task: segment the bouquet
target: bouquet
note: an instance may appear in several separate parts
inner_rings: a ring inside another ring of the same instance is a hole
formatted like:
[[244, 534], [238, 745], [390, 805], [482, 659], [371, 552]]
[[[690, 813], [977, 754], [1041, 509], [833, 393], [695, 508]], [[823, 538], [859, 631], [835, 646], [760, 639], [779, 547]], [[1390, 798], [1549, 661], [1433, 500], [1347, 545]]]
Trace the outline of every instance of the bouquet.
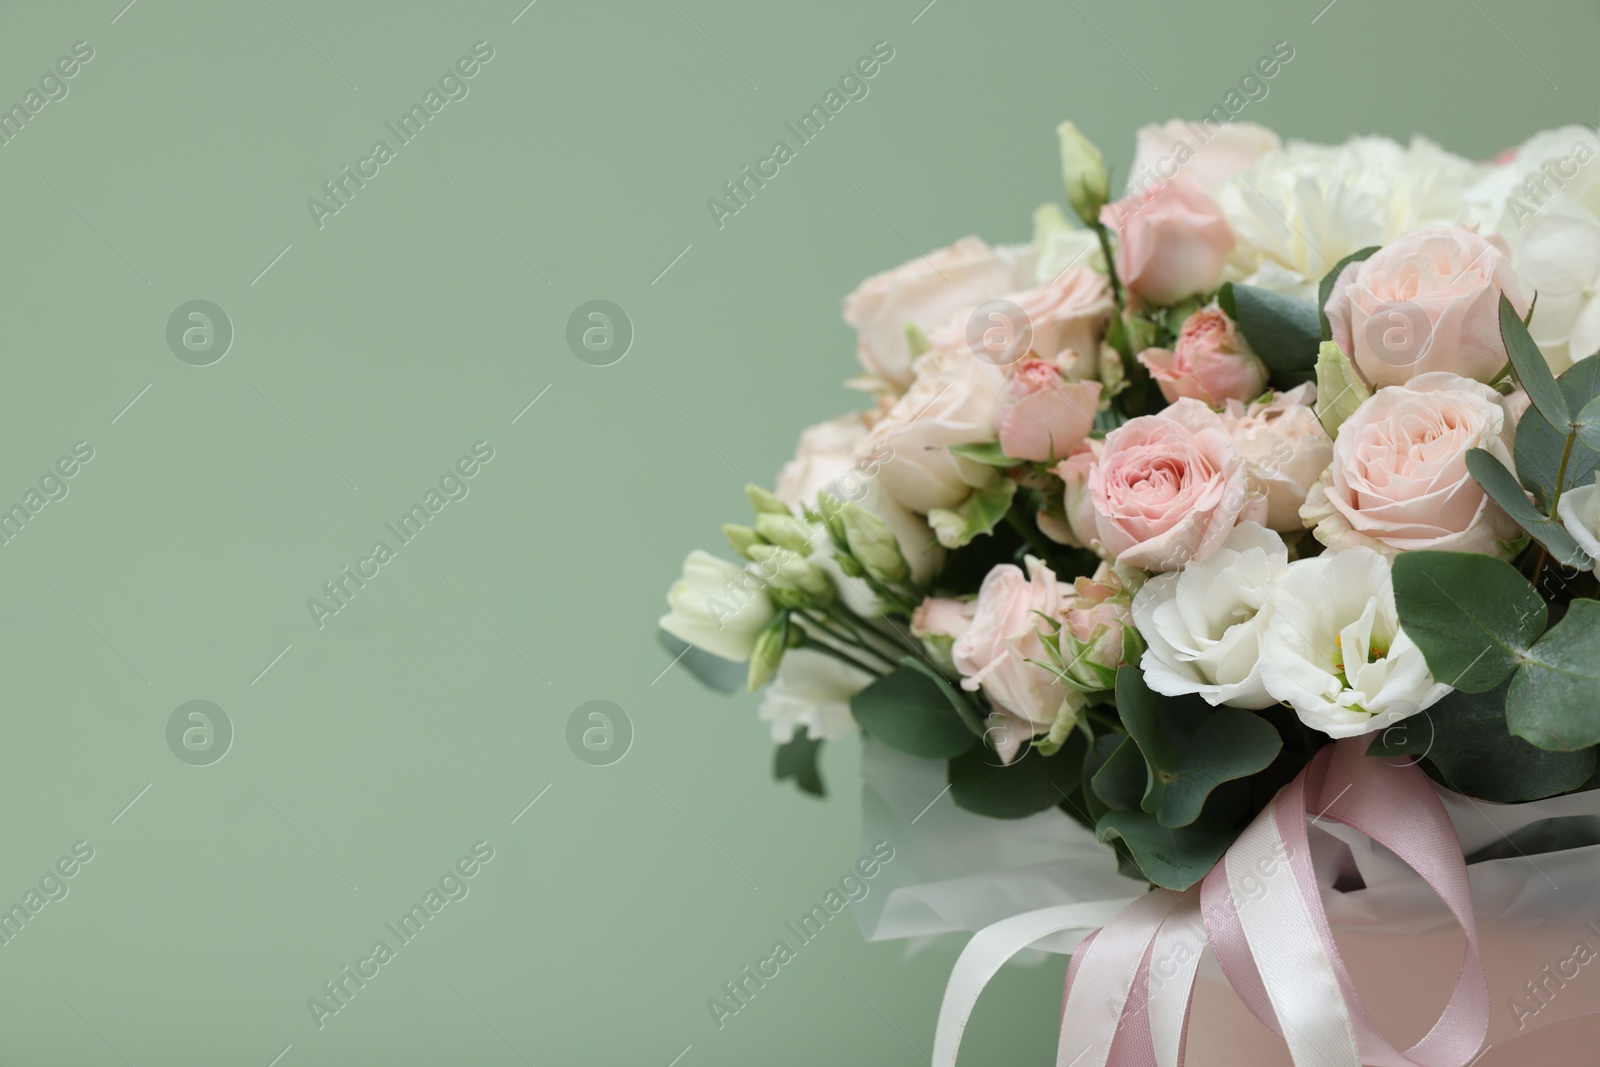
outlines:
[[[1058, 811], [1099, 840], [1133, 891], [1120, 901], [1067, 900], [1008, 919], [975, 940], [952, 985], [935, 1060], [948, 1056], [987, 966], [1048, 935], [1105, 928], [1074, 956], [1062, 1032], [1101, 1062], [1179, 1062], [1199, 957], [1174, 981], [1152, 977], [1164, 945], [1208, 943], [1245, 1008], [1286, 1040], [1297, 1064], [1369, 1062], [1465, 1065], [1489, 1033], [1484, 957], [1458, 806], [1568, 804], [1550, 819], [1593, 814], [1600, 707], [1600, 175], [1596, 131], [1574, 126], [1540, 134], [1489, 164], [1470, 163], [1424, 140], [1285, 145], [1262, 127], [1211, 119], [1143, 128], [1124, 197], [1113, 200], [1101, 153], [1070, 122], [1058, 128], [1066, 202], [1036, 211], [1031, 245], [993, 247], [972, 236], [867, 280], [844, 301], [871, 406], [809, 429], [772, 490], [748, 487], [754, 520], [723, 528], [737, 560], [691, 553], [660, 624], [671, 650], [711, 685], [764, 690], [759, 711], [777, 740], [776, 775], [820, 794], [817, 747], [858, 731], [900, 760], [939, 761], [953, 807], [996, 821]], [[1465, 936], [1460, 979], [1436, 1028], [1403, 1054], [1376, 1032], [1334, 944], [1326, 895], [1375, 891], [1396, 866], [1418, 872]], [[1272, 906], [1242, 907], [1241, 871], [1299, 886]], [[1523, 835], [1522, 853], [1582, 851], [1600, 840], [1590, 835]], [[1292, 971], [1259, 949], [1293, 928]]]

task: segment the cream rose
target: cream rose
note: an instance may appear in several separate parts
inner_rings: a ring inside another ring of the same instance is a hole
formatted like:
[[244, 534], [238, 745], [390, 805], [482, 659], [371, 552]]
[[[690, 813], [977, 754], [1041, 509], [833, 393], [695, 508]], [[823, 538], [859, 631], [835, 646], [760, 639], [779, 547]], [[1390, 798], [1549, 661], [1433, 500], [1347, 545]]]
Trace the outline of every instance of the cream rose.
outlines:
[[1137, 130], [1135, 151], [1127, 189], [1128, 195], [1135, 195], [1157, 182], [1171, 179], [1181, 172], [1190, 176], [1210, 194], [1215, 195], [1227, 180], [1253, 165], [1266, 154], [1281, 149], [1280, 137], [1271, 130], [1253, 123], [1230, 123], [1214, 130], [1204, 119], [1197, 124], [1175, 119], [1161, 125], [1149, 124]]
[[1316, 392], [1314, 384], [1305, 383], [1293, 389], [1247, 405], [1234, 401], [1228, 402], [1223, 415], [1235, 443], [1246, 461], [1251, 492], [1262, 497], [1266, 505], [1265, 526], [1282, 533], [1298, 533], [1304, 529], [1300, 512], [1309, 491], [1332, 461], [1333, 443], [1318, 420], [1315, 409]]
[[863, 367], [884, 386], [898, 393], [912, 381], [913, 356], [905, 331], [909, 324], [927, 335], [989, 300], [1009, 294], [1028, 284], [1032, 272], [1031, 251], [991, 247], [978, 238], [968, 236], [947, 247], [916, 258], [892, 270], [868, 278], [844, 301], [843, 318], [858, 331], [858, 355]]
[[1381, 388], [1338, 428], [1331, 466], [1310, 492], [1300, 514], [1320, 542], [1336, 550], [1362, 545], [1390, 557], [1402, 551], [1421, 549], [1465, 551], [1504, 556], [1510, 543], [1520, 538], [1520, 528], [1491, 500], [1466, 468], [1466, 451], [1483, 447], [1509, 467], [1514, 427], [1505, 399], [1486, 385], [1453, 374], [1437, 372], [1416, 376], [1405, 385]]
[[1089, 472], [1088, 483], [1101, 550], [1115, 560], [1153, 571], [1172, 571], [1215, 550], [1238, 521], [1254, 521], [1265, 516], [1265, 503], [1248, 492], [1248, 468], [1223, 419], [1200, 401], [1183, 397], [1158, 414], [1134, 418], [1107, 435], [1101, 455]]
[[1369, 385], [1398, 385], [1422, 373], [1446, 371], [1484, 382], [1492, 380], [1509, 360], [1500, 332], [1498, 303], [1503, 293], [1522, 316], [1530, 303], [1513, 269], [1504, 242], [1461, 227], [1425, 227], [1402, 236], [1362, 262], [1349, 264], [1334, 283], [1325, 310], [1336, 341]]
[[949, 452], [950, 445], [995, 441], [995, 404], [1005, 380], [1005, 372], [962, 349], [935, 348], [918, 360], [915, 378], [907, 392], [895, 402], [870, 431], [857, 452], [863, 458], [883, 456], [877, 477], [890, 498], [917, 514], [957, 507], [975, 488], [985, 485], [995, 474], [994, 469]]
[[1432, 677], [1422, 652], [1399, 627], [1388, 560], [1372, 550], [1358, 547], [1291, 563], [1273, 587], [1267, 603], [1273, 617], [1261, 640], [1261, 681], [1270, 695], [1292, 706], [1304, 724], [1338, 739], [1373, 732], [1429, 707], [1452, 690]]
[[1133, 598], [1133, 619], [1147, 646], [1140, 665], [1149, 688], [1165, 695], [1199, 694], [1209, 703], [1260, 710], [1276, 702], [1262, 684], [1260, 642], [1272, 616], [1266, 605], [1272, 586], [1289, 566], [1286, 546], [1280, 536], [1252, 522], [1235, 527], [1212, 556], [1186, 566], [1181, 571], [1152, 577]]

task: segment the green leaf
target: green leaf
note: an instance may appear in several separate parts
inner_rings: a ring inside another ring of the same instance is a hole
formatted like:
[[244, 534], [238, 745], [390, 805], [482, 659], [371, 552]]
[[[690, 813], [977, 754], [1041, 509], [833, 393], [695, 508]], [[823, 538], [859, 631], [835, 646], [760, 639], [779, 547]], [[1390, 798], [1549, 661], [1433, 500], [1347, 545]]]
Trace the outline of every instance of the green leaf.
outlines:
[[899, 667], [910, 669], [922, 674], [938, 687], [956, 711], [970, 732], [976, 737], [985, 737], [984, 717], [980, 709], [975, 706], [973, 695], [968, 693], [942, 674], [928, 659], [917, 655], [906, 655], [899, 660]]
[[1103, 841], [1119, 838], [1127, 845], [1145, 875], [1153, 884], [1182, 892], [1197, 883], [1209, 872], [1236, 837], [1236, 831], [1225, 825], [1203, 820], [1180, 829], [1161, 826], [1155, 816], [1142, 811], [1112, 811], [1102, 816], [1097, 823], [1097, 837]]
[[1577, 429], [1580, 441], [1591, 449], [1600, 450], [1600, 396], [1595, 396], [1584, 404], [1577, 419]]
[[1525, 491], [1514, 475], [1491, 453], [1480, 448], [1469, 449], [1465, 458], [1468, 470], [1493, 500], [1530, 535], [1541, 543], [1559, 563], [1570, 567], [1587, 568], [1592, 562], [1560, 522], [1541, 513], [1529, 500]]
[[1499, 316], [1502, 336], [1518, 381], [1526, 392], [1534, 408], [1564, 436], [1572, 430], [1570, 408], [1563, 390], [1558, 386], [1546, 360], [1507, 297], [1502, 293], [1499, 304]]
[[1167, 782], [1157, 815], [1158, 822], [1165, 827], [1182, 827], [1195, 823], [1212, 791], [1225, 782], [1247, 778], [1267, 768], [1278, 755], [1283, 744], [1277, 730], [1262, 718], [1244, 709], [1219, 707], [1203, 720], [1193, 735], [1186, 740], [1177, 771]]
[[1253, 350], [1270, 369], [1273, 384], [1282, 390], [1312, 380], [1322, 338], [1317, 307], [1310, 302], [1251, 286], [1230, 283], [1223, 287], [1224, 308], [1236, 322]]
[[663, 630], [658, 630], [658, 641], [670, 655], [704, 685], [717, 692], [726, 694], [745, 690], [748, 668], [746, 663], [724, 659], [692, 646]]
[[1111, 810], [1139, 810], [1142, 795], [1146, 787], [1147, 770], [1144, 758], [1131, 738], [1124, 736], [1109, 758], [1101, 765], [1090, 781], [1090, 785], [1097, 797]]
[[1366, 260], [1379, 250], [1380, 246], [1374, 245], [1362, 249], [1340, 260], [1320, 281], [1317, 305], [1322, 333], [1322, 341], [1332, 341], [1331, 324], [1326, 315], [1325, 310], [1335, 284], [1339, 276], [1349, 264]]
[[1315, 409], [1324, 431], [1331, 437], [1336, 435], [1339, 427], [1364, 402], [1373, 394], [1361, 379], [1349, 357], [1335, 343], [1328, 341], [1321, 345], [1316, 366], [1317, 398]]
[[1005, 477], [995, 477], [985, 486], [977, 490], [956, 510], [936, 509], [927, 516], [941, 545], [949, 549], [960, 548], [979, 536], [989, 534], [1002, 519], [1008, 510], [1017, 488], [1016, 483]]
[[[1535, 409], [1529, 408], [1520, 418], [1515, 436], [1514, 450], [1517, 473], [1524, 486], [1533, 493], [1539, 506], [1548, 509], [1553, 493], [1567, 436], [1567, 431], [1558, 431]], [[1557, 380], [1569, 409], [1581, 411], [1600, 391], [1600, 355], [1591, 355], [1568, 368]], [[1591, 484], [1600, 465], [1600, 451], [1589, 447], [1579, 438], [1570, 455], [1562, 488], [1563, 492], [1575, 485]]]
[[922, 672], [909, 666], [901, 666], [890, 674], [876, 680], [853, 696], [850, 701], [852, 714], [863, 730], [897, 750], [925, 759], [947, 759], [969, 751], [978, 739], [964, 722], [947, 691], [948, 683], [941, 685]]
[[1581, 789], [1597, 765], [1593, 747], [1574, 752], [1545, 751], [1510, 733], [1506, 722], [1507, 681], [1484, 693], [1453, 692], [1423, 712], [1387, 727], [1369, 746], [1368, 755], [1390, 758], [1408, 755], [1429, 760], [1447, 784], [1459, 792], [1495, 803], [1520, 803]]
[[1544, 750], [1571, 752], [1600, 743], [1600, 600], [1573, 599], [1565, 616], [1531, 648], [1520, 670], [1513, 677], [1507, 697], [1507, 719], [1510, 731]]
[[1432, 551], [1403, 552], [1393, 562], [1392, 575], [1398, 617], [1403, 630], [1422, 651], [1434, 677], [1460, 690], [1475, 693], [1492, 689], [1516, 669], [1523, 656], [1544, 631], [1548, 614], [1544, 600], [1513, 566], [1493, 557], [1472, 553]]
[[997, 754], [981, 745], [949, 761], [948, 776], [953, 801], [964, 810], [995, 818], [1022, 818], [1053, 807], [1072, 794], [1082, 784], [1083, 760], [1086, 743], [1082, 732], [1074, 731], [1056, 756], [1045, 757], [1029, 745], [1010, 766], [1000, 765]]
[[1162, 825], [1174, 827], [1196, 822], [1210, 793], [1224, 782], [1256, 774], [1270, 765], [1282, 747], [1279, 732], [1262, 718], [1242, 709], [1213, 708], [1198, 696], [1167, 697], [1150, 691], [1137, 667], [1125, 666], [1118, 671], [1116, 689], [1118, 713], [1147, 765], [1147, 780], [1141, 807], [1147, 813], [1154, 813]]
[[998, 442], [987, 442], [985, 443], [954, 445], [948, 447], [950, 452], [979, 463], [998, 468], [1011, 468], [1024, 464], [1026, 461], [1006, 456]]
[[1088, 815], [1088, 828], [1092, 830], [1099, 818], [1111, 809], [1092, 789], [1093, 779], [1125, 740], [1125, 736], [1117, 732], [1110, 732], [1094, 737], [1093, 741], [1084, 745], [1081, 776], [1082, 789], [1081, 796], [1085, 811], [1080, 813]]
[[818, 757], [824, 742], [820, 739], [813, 740], [804, 731], [800, 731], [788, 742], [778, 746], [774, 753], [773, 776], [776, 781], [792, 780], [801, 791], [820, 798], [826, 795], [826, 790], [818, 768]]

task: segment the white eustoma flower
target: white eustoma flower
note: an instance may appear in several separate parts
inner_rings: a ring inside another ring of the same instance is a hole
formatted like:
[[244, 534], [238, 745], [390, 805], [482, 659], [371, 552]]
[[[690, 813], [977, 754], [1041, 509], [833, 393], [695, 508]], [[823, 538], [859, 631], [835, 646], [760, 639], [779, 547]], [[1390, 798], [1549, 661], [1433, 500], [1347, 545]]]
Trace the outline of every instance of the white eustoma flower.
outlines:
[[1305, 299], [1316, 299], [1319, 280], [1343, 258], [1367, 246], [1384, 244], [1401, 234], [1425, 225], [1469, 224], [1483, 220], [1466, 199], [1466, 190], [1482, 177], [1485, 169], [1418, 137], [1407, 147], [1384, 138], [1360, 137], [1334, 147], [1292, 141], [1226, 182], [1217, 197], [1236, 237], [1229, 278]]
[[1597, 473], [1595, 483], [1570, 489], [1564, 492], [1557, 506], [1558, 517], [1582, 549], [1595, 561], [1596, 573], [1600, 573], [1600, 473]]
[[1432, 677], [1422, 652], [1399, 627], [1388, 560], [1377, 552], [1361, 546], [1293, 562], [1276, 583], [1268, 600], [1272, 616], [1261, 644], [1262, 681], [1269, 694], [1293, 707], [1304, 724], [1338, 739], [1376, 731], [1431, 706], [1452, 690]]
[[1286, 546], [1278, 535], [1253, 522], [1236, 527], [1215, 553], [1176, 572], [1154, 576], [1140, 589], [1131, 606], [1136, 626], [1148, 645], [1140, 663], [1149, 688], [1165, 695], [1198, 694], [1208, 702], [1258, 710], [1277, 702], [1261, 682], [1260, 641], [1271, 615], [1266, 602], [1272, 586], [1289, 567]]
[[1556, 374], [1572, 363], [1600, 351], [1600, 221], [1600, 217], [1572, 200], [1551, 201], [1538, 215], [1527, 220], [1524, 228], [1504, 233], [1511, 245], [1514, 267], [1528, 290], [1538, 292], [1538, 301], [1528, 330]]
[[687, 643], [712, 654], [734, 661], [747, 661], [752, 653], [757, 635], [774, 617], [776, 613], [762, 582], [740, 565], [721, 559], [696, 549], [685, 560], [682, 577], [668, 591], [669, 612], [658, 621], [660, 628]]
[[759, 707], [759, 718], [770, 723], [773, 740], [781, 744], [791, 741], [801, 727], [812, 740], [837, 740], [851, 733], [856, 727], [849, 706], [849, 699], [872, 681], [872, 677], [827, 655], [803, 649], [792, 649], [786, 653]]

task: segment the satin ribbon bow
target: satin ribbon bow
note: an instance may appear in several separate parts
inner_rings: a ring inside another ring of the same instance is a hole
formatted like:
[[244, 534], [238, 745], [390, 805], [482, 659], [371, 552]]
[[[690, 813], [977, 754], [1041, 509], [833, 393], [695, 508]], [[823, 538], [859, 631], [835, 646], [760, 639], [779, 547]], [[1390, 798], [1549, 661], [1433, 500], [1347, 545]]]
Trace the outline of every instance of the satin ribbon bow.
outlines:
[[[1018, 915], [976, 933], [954, 967], [937, 1024], [932, 1067], [955, 1067], [958, 1043], [980, 991], [1006, 961], [1036, 940], [1062, 931], [1094, 930], [1073, 955], [1067, 974], [1057, 1067], [1181, 1067], [1197, 968], [1208, 945], [1238, 997], [1265, 1026], [1284, 1039], [1297, 1067], [1467, 1067], [1486, 1039], [1489, 1016], [1488, 989], [1464, 861], [1454, 829], [1425, 775], [1413, 765], [1398, 765], [1365, 757], [1366, 738], [1354, 738], [1324, 747], [1251, 823], [1201, 883], [1182, 893], [1159, 888], [1135, 899], [1063, 905]], [[1432, 1029], [1404, 1052], [1384, 1037], [1367, 1011], [1333, 938], [1310, 856], [1307, 816], [1345, 824], [1389, 849], [1437, 892], [1466, 937], [1456, 988]]]

